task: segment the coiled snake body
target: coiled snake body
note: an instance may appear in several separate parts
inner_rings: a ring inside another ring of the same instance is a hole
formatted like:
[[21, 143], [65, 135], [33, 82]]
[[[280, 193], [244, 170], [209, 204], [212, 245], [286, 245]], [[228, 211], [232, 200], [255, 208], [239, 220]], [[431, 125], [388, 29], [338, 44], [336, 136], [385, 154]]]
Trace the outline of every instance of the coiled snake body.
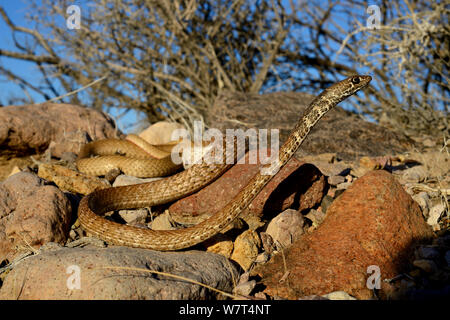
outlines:
[[[78, 218], [83, 228], [90, 233], [108, 242], [120, 245], [166, 251], [187, 248], [206, 240], [219, 232], [235, 219], [251, 202], [271, 179], [273, 175], [257, 173], [251, 180], [229, 204], [208, 219], [192, 227], [176, 230], [153, 230], [134, 227], [117, 223], [104, 219], [100, 215], [112, 210], [129, 209], [156, 205], [175, 200], [196, 192], [225, 172], [232, 165], [226, 164], [203, 164], [194, 165], [186, 170], [165, 179], [149, 183], [98, 190], [83, 198], [78, 208]], [[285, 165], [294, 154], [313, 127], [323, 115], [337, 104], [369, 84], [371, 76], [357, 75], [345, 79], [326, 89], [311, 102], [285, 142], [279, 150], [278, 169]]]

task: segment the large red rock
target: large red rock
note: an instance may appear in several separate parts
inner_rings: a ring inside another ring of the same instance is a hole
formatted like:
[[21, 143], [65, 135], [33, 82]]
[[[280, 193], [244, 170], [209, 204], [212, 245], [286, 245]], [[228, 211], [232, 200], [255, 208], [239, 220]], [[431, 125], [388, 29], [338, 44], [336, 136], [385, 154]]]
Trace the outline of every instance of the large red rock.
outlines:
[[[243, 213], [241, 217], [255, 217], [259, 219], [264, 216], [269, 217], [291, 207], [297, 208], [301, 211], [317, 205], [322, 199], [326, 182], [320, 171], [314, 165], [302, 163], [293, 157], [271, 180]], [[254, 150], [246, 154], [245, 164], [236, 164], [218, 179], [195, 194], [177, 201], [169, 207], [170, 214], [186, 216], [212, 215], [221, 209], [230, 201], [247, 185], [250, 180], [260, 169], [260, 164], [249, 164], [248, 160]]]
[[53, 141], [52, 156], [60, 157], [65, 152], [71, 152], [78, 153], [81, 146], [90, 140], [94, 140], [122, 136], [118, 132], [112, 119], [104, 113], [91, 109], [75, 105], [51, 103], [44, 103], [40, 104], [17, 106], [7, 106], [0, 108], [0, 156], [4, 155], [11, 156], [23, 156], [41, 153], [48, 148]]
[[[328, 209], [326, 218], [316, 231], [299, 239], [290, 247], [284, 251], [285, 263], [282, 254], [278, 254], [267, 264], [257, 268], [254, 272], [261, 276], [268, 294], [285, 298], [292, 299], [315, 294], [320, 295], [335, 291], [342, 290], [359, 299], [371, 299], [373, 292], [365, 285], [372, 272], [367, 272], [368, 267], [374, 265], [379, 267], [382, 279], [391, 278], [403, 272], [416, 243], [431, 238], [433, 233], [423, 219], [418, 206], [390, 173], [382, 171], [372, 171], [354, 182]], [[389, 287], [381, 280], [381, 296], [387, 297]], [[289, 274], [280, 284], [280, 279], [285, 275], [287, 270]]]

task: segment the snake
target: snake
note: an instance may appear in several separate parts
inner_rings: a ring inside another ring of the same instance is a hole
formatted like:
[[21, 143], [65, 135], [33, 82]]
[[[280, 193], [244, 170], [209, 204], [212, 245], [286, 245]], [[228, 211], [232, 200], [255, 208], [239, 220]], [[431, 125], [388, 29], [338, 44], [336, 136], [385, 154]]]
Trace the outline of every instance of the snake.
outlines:
[[173, 230], [154, 230], [127, 225], [108, 220], [103, 217], [106, 212], [124, 209], [133, 209], [152, 206], [177, 200], [196, 192], [219, 177], [233, 165], [227, 161], [222, 164], [199, 163], [166, 178], [148, 183], [108, 188], [94, 191], [81, 199], [78, 210], [78, 219], [83, 229], [89, 233], [111, 244], [163, 251], [173, 251], [192, 247], [214, 236], [230, 224], [253, 200], [272, 178], [275, 174], [267, 174], [271, 171], [274, 173], [281, 169], [293, 156], [315, 125], [325, 114], [339, 103], [368, 85], [372, 79], [370, 75], [353, 75], [328, 87], [312, 100], [279, 150], [278, 157], [275, 161], [276, 165], [270, 164], [262, 165], [269, 170], [264, 173], [260, 170], [236, 196], [223, 208], [207, 219], [191, 227]]

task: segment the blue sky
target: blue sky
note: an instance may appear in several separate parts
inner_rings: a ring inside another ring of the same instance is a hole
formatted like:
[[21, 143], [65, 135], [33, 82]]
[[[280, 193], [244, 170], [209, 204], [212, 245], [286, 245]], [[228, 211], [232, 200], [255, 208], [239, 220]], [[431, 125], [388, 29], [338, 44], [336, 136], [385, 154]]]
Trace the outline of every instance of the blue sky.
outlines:
[[[27, 13], [28, 1], [24, 0], [0, 0], [0, 4], [4, 9], [14, 23], [19, 26], [23, 26], [29, 28], [34, 28], [25, 18], [25, 14]], [[34, 84], [36, 84], [36, 77], [41, 77], [41, 73], [37, 70], [35, 64], [21, 60], [4, 57], [0, 57], [0, 64], [9, 68]], [[14, 46], [9, 27], [0, 18], [0, 48], [8, 49], [12, 51], [16, 51]], [[8, 94], [13, 94], [17, 96], [24, 96], [23, 91], [15, 84], [8, 80], [9, 81], [0, 81], [0, 91], [4, 96], [8, 96]], [[129, 132], [132, 124], [136, 123], [138, 117], [135, 111], [131, 111], [117, 122], [121, 131]], [[44, 98], [30, 90], [29, 92], [36, 103], [44, 102]], [[83, 1], [73, 1], [73, 4], [78, 4], [82, 8], [90, 1], [87, 0]], [[109, 111], [113, 117], [117, 117], [118, 111], [113, 109]], [[281, 86], [276, 90], [289, 90]], [[308, 35], [302, 35], [306, 37]]]
[[[36, 77], [41, 77], [40, 71], [36, 69], [36, 64], [21, 60], [0, 56], [0, 64], [20, 75], [26, 80], [36, 85]], [[27, 28], [34, 29], [25, 18], [29, 1], [23, 0], [0, 0], [0, 4], [5, 10], [10, 19], [18, 26], [22, 26]], [[119, 114], [119, 110], [112, 109], [108, 112], [115, 118], [120, 130], [125, 132], [133, 130], [132, 126], [138, 121], [138, 115], [134, 110], [130, 110], [122, 119], [116, 119]], [[11, 34], [10, 29], [2, 19], [0, 19], [0, 47], [7, 50], [16, 51]], [[4, 95], [13, 94], [16, 96], [25, 96], [24, 92], [15, 84], [11, 81], [0, 78], [0, 92]], [[36, 103], [44, 102], [45, 98], [29, 89], [29, 93]], [[72, 3], [81, 5], [88, 1], [75, 1]]]

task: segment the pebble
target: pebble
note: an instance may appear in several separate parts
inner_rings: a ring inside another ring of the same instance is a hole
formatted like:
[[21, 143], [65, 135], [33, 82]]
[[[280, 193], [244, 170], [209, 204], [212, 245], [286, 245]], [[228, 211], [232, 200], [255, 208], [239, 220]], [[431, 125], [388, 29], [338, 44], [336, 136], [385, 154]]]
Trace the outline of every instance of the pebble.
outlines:
[[319, 226], [322, 222], [324, 219], [326, 215], [321, 211], [313, 209], [312, 208], [306, 216], [306, 218], [310, 219], [312, 221], [312, 225], [315, 227]]
[[337, 190], [345, 190], [352, 185], [352, 182], [343, 182], [345, 183], [341, 183], [337, 185]]
[[273, 239], [270, 235], [265, 232], [260, 232], [260, 234], [262, 245], [264, 249], [264, 251], [270, 254], [276, 249], [275, 246]]
[[219, 238], [219, 241], [207, 246], [207, 251], [223, 255], [227, 258], [230, 258], [233, 251], [234, 246], [233, 241], [225, 236], [225, 235], [220, 234], [215, 237], [211, 239], [213, 239], [217, 237]]
[[428, 217], [429, 211], [430, 205], [431, 207], [431, 202], [429, 197], [427, 193], [425, 192], [421, 192], [419, 193], [412, 196], [412, 197], [419, 205], [422, 211], [422, 213], [425, 218]]
[[444, 205], [440, 203], [432, 207], [429, 212], [429, 217], [427, 220], [427, 224], [428, 224], [434, 228], [438, 228], [437, 230], [439, 230], [439, 228], [438, 221], [445, 209]]
[[118, 212], [121, 217], [125, 222], [129, 224], [133, 224], [137, 223], [144, 224], [146, 218], [149, 214], [147, 209], [143, 208], [144, 209], [130, 210], [121, 210]]
[[247, 230], [237, 237], [234, 243], [234, 249], [232, 254], [231, 259], [238, 263], [245, 271], [249, 270], [256, 258], [258, 254], [259, 249], [261, 245], [261, 242], [256, 232], [252, 230]]
[[238, 284], [233, 290], [233, 293], [239, 295], [245, 296], [249, 296], [251, 292], [252, 292], [256, 285], [256, 281], [255, 280], [251, 280], [246, 282]]
[[402, 178], [405, 180], [409, 182], [414, 182], [416, 183], [424, 181], [427, 177], [428, 173], [425, 167], [420, 165], [405, 169], [402, 176]]
[[164, 212], [164, 213], [160, 215], [153, 219], [152, 223], [151, 221], [151, 226], [152, 230], [172, 230], [177, 229], [172, 225], [171, 220], [169, 214], [166, 212]]
[[265, 263], [269, 260], [270, 256], [269, 253], [265, 252], [263, 252], [259, 254], [255, 260], [255, 263]]
[[77, 154], [76, 154], [73, 152], [63, 152], [60, 158], [62, 160], [60, 161], [65, 161], [71, 163], [75, 162], [77, 158]]
[[346, 181], [345, 177], [338, 175], [335, 175], [328, 177], [328, 183], [331, 185], [336, 186], [341, 183], [344, 183]]
[[334, 200], [332, 196], [328, 195], [325, 195], [323, 198], [320, 206], [323, 212], [327, 212], [326, 211], [333, 201]]
[[266, 229], [266, 233], [271, 236], [274, 242], [280, 250], [279, 246], [280, 247], [285, 248], [291, 245], [293, 241], [299, 237], [303, 233], [303, 229], [302, 229], [304, 222], [302, 214], [296, 210], [291, 209], [287, 209], [281, 213], [271, 220]]
[[335, 291], [321, 296], [330, 300], [358, 300], [347, 293], [343, 291]]
[[113, 184], [113, 187], [137, 184], [150, 182], [163, 179], [159, 177], [155, 178], [137, 178], [135, 177], [122, 174], [122, 175], [117, 176]]

